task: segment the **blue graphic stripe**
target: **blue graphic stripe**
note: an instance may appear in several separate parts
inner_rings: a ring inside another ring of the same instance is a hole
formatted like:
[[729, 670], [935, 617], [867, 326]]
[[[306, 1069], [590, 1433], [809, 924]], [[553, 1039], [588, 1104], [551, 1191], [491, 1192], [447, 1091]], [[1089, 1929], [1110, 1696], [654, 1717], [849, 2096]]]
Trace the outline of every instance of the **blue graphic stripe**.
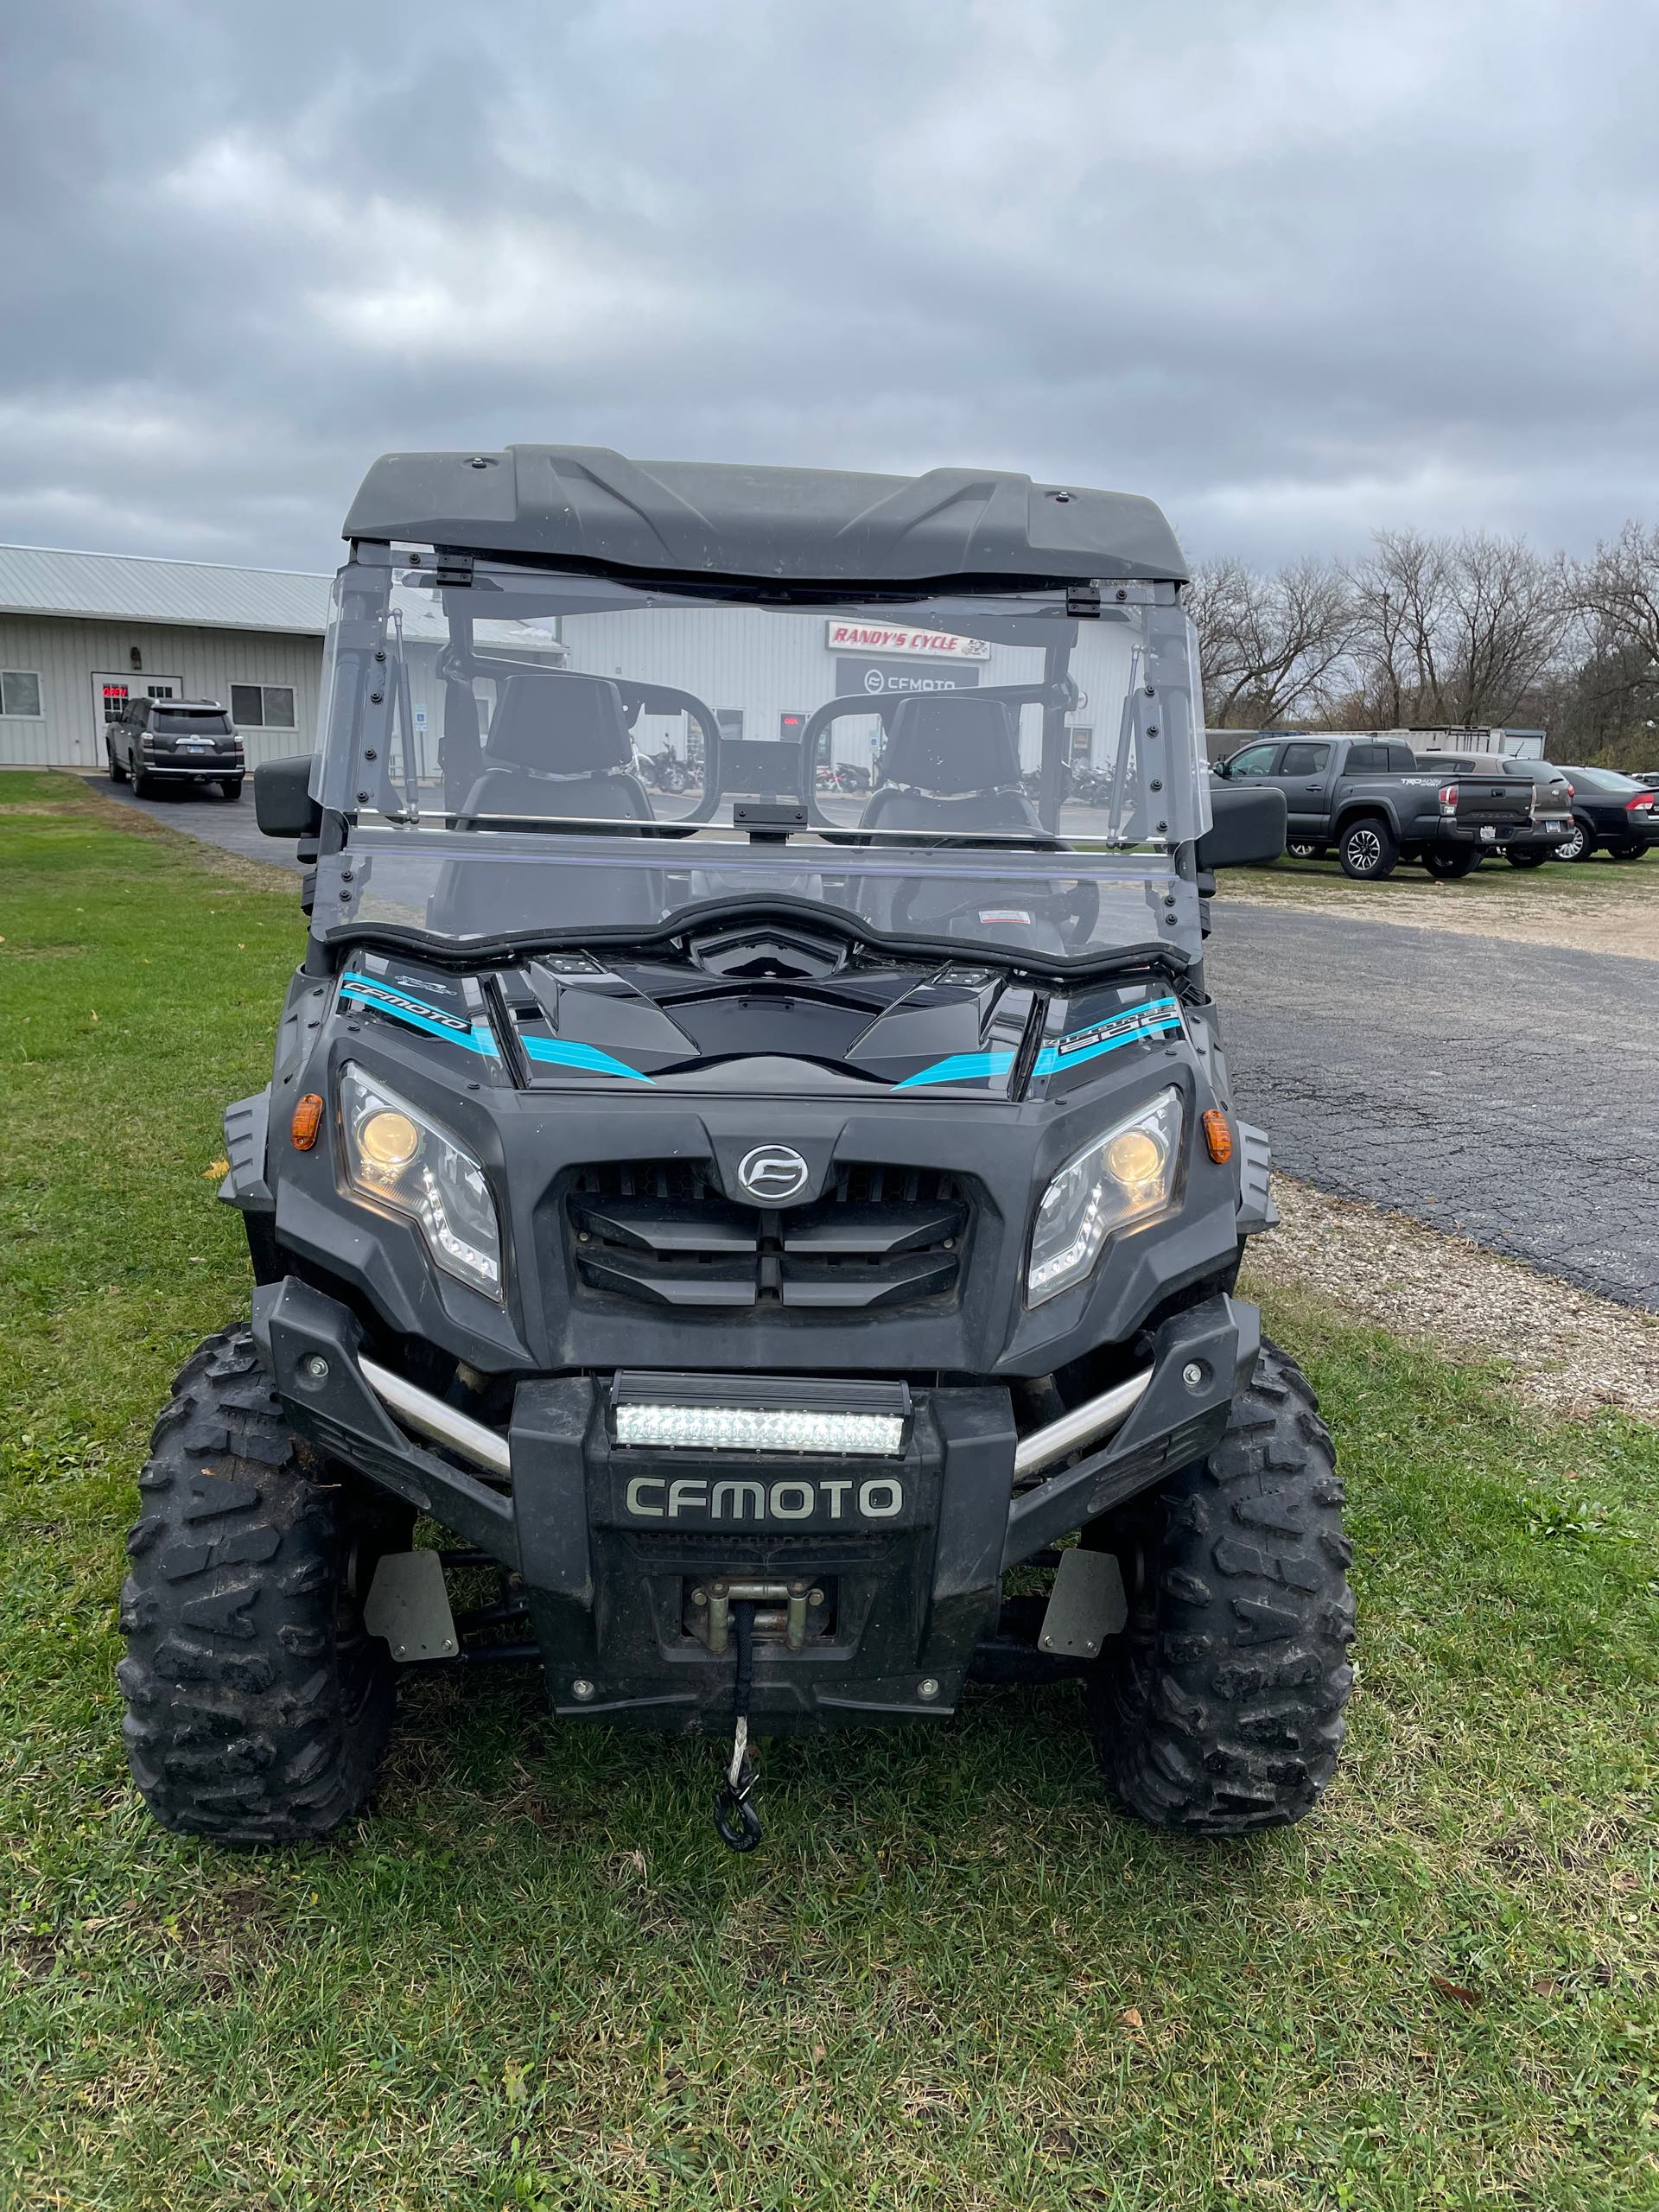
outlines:
[[570, 1067], [582, 1071], [649, 1084], [654, 1079], [597, 1047], [583, 1043], [521, 1034], [520, 1040], [531, 1060]]
[[[1168, 996], [1070, 1033], [1040, 1052], [1033, 1066], [1034, 1077], [1047, 1077], [1065, 1067], [1080, 1065], [1129, 1043], [1179, 1032], [1182, 1026], [1177, 1000]], [[986, 1079], [1007, 1071], [1015, 1056], [1009, 1051], [952, 1055], [894, 1084], [894, 1090]], [[1073, 1039], [1093, 1039], [1065, 1050]]]
[[937, 1084], [962, 1082], [986, 1078], [1006, 1072], [1013, 1065], [1014, 1053], [1007, 1051], [952, 1055], [902, 1080], [893, 1087], [896, 1090]]
[[378, 983], [373, 980], [348, 971], [341, 979], [340, 995], [449, 1044], [488, 1058], [499, 1058], [499, 1047], [486, 1021], [474, 1020], [467, 1027], [455, 1027], [458, 1017], [446, 1016], [443, 1010]]
[[1082, 1065], [1125, 1045], [1165, 1034], [1178, 1033], [1182, 1027], [1179, 1014], [1160, 1018], [1118, 1033], [1062, 1056], [1057, 1046], [1046, 1047], [1038, 1056], [1033, 1073], [1039, 1077], [1051, 1075], [1065, 1068]]

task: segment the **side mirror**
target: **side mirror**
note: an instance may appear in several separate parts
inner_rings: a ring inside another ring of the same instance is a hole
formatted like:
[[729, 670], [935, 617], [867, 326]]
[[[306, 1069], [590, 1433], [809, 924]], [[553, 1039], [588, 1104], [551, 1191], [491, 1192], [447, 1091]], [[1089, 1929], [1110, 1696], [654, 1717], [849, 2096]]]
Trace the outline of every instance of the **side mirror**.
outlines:
[[1274, 785], [1244, 784], [1236, 791], [1230, 789], [1211, 792], [1212, 827], [1196, 842], [1195, 858], [1198, 871], [1212, 873], [1220, 868], [1270, 862], [1279, 857], [1285, 848], [1287, 823], [1285, 794]]
[[309, 785], [315, 755], [307, 754], [285, 757], [261, 764], [254, 771], [255, 816], [259, 830], [269, 836], [289, 839], [314, 838], [321, 833], [321, 810], [310, 795]]
[[1230, 771], [1229, 760], [1224, 759], [1211, 764], [1211, 772], [1214, 778], [1224, 780], [1230, 778]]

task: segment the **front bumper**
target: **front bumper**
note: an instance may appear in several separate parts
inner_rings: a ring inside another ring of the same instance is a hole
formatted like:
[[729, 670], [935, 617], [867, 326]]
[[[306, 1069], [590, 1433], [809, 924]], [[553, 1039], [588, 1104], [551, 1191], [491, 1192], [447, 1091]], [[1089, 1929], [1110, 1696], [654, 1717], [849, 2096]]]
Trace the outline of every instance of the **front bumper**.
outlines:
[[[675, 1732], [724, 1726], [731, 1707], [733, 1660], [701, 1640], [690, 1609], [697, 1592], [724, 1579], [801, 1585], [822, 1594], [811, 1637], [798, 1649], [757, 1645], [752, 1713], [756, 1728], [780, 1732], [949, 1713], [982, 1640], [996, 1628], [1004, 1571], [1210, 1450], [1222, 1434], [1235, 1389], [1254, 1367], [1260, 1332], [1255, 1308], [1219, 1294], [1167, 1319], [1151, 1333], [1134, 1362], [1141, 1387], [1118, 1426], [1016, 1484], [1016, 1450], [1027, 1462], [1005, 1385], [915, 1389], [903, 1453], [886, 1461], [626, 1446], [615, 1442], [609, 1376], [585, 1373], [519, 1382], [505, 1437], [404, 1386], [401, 1423], [371, 1378], [385, 1373], [364, 1357], [362, 1328], [348, 1307], [291, 1277], [255, 1291], [254, 1334], [294, 1427], [323, 1452], [435, 1517], [522, 1577], [553, 1703], [563, 1714], [596, 1714]], [[853, 1505], [863, 1479], [880, 1476], [880, 1513], [873, 1518]], [[410, 1435], [411, 1407], [434, 1442]], [[732, 1517], [719, 1520], [719, 1489]]]

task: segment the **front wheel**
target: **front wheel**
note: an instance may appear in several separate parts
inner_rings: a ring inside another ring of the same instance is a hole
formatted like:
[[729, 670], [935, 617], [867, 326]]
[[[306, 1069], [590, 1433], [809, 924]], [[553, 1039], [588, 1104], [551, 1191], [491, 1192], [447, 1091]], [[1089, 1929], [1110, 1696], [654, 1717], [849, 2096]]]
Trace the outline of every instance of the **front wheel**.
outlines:
[[1324, 857], [1326, 849], [1320, 843], [1304, 842], [1287, 842], [1285, 850], [1287, 856], [1299, 860], [1317, 859]]
[[345, 1489], [315, 1480], [303, 1466], [245, 1325], [208, 1338], [181, 1370], [157, 1423], [141, 1481], [142, 1513], [128, 1540], [132, 1568], [122, 1591], [121, 1622], [128, 1652], [117, 1671], [127, 1707], [124, 1730], [132, 1775], [149, 1809], [164, 1827], [244, 1843], [283, 1844], [328, 1834], [366, 1801], [396, 1704], [392, 1662], [385, 1642], [368, 1636], [357, 1596], [381, 1550], [407, 1542], [407, 1526], [393, 1533], [399, 1509], [352, 1508]]
[[118, 761], [113, 744], [106, 743], [106, 760], [109, 779], [118, 785], [128, 781], [128, 770]]
[[1478, 866], [1482, 856], [1478, 849], [1472, 848], [1431, 849], [1423, 854], [1423, 864], [1431, 877], [1444, 880], [1460, 880], [1472, 874]]
[[1363, 818], [1350, 825], [1343, 833], [1338, 845], [1338, 857], [1344, 874], [1354, 880], [1383, 880], [1392, 874], [1399, 857], [1397, 843], [1387, 823], [1379, 818]]
[[1226, 1433], [1207, 1459], [1181, 1471], [1125, 1513], [1127, 1539], [1117, 1547], [1131, 1611], [1123, 1633], [1107, 1643], [1086, 1686], [1087, 1726], [1107, 1783], [1125, 1809], [1154, 1827], [1228, 1835], [1296, 1822], [1312, 1810], [1334, 1774], [1352, 1681], [1353, 1605], [1346, 1573], [1351, 1556], [1332, 1441], [1306, 1378], [1284, 1351], [1264, 1341], [1250, 1384], [1235, 1398]]

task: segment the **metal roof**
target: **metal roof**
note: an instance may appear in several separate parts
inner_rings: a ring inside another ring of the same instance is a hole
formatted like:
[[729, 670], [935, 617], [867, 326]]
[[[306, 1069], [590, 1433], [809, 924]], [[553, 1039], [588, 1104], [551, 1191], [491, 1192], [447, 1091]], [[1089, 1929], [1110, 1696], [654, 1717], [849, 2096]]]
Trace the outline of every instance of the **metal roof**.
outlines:
[[1159, 508], [1143, 497], [1043, 482], [1006, 471], [937, 468], [913, 478], [800, 468], [630, 460], [608, 448], [520, 445], [490, 453], [392, 453], [371, 466], [345, 522], [347, 538], [404, 542], [581, 569], [808, 585], [1047, 584], [1110, 577], [1185, 582], [1188, 572], [1178, 542]]
[[[0, 545], [0, 613], [132, 622], [321, 637], [325, 631], [333, 579], [330, 575], [238, 568], [145, 556], [105, 555], [45, 548]], [[561, 650], [550, 632], [524, 621], [500, 620], [477, 624], [479, 641], [531, 652], [557, 653]], [[449, 633], [442, 609], [416, 601], [403, 608], [404, 632], [411, 642], [444, 644]]]
[[223, 566], [197, 562], [0, 544], [0, 613], [321, 636], [326, 626], [332, 577], [321, 575]]

